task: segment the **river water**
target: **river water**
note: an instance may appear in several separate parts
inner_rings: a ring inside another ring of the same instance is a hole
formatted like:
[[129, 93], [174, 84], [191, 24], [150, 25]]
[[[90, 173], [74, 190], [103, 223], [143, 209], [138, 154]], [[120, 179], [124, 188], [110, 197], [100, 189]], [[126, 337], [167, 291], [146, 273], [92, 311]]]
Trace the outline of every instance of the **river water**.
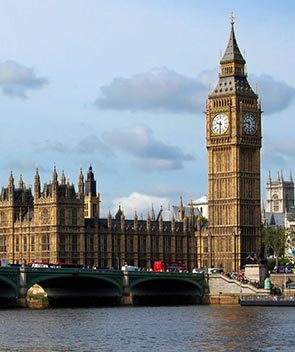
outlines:
[[39, 310], [20, 309], [0, 310], [1, 323], [0, 328], [0, 351], [37, 352], [79, 352], [99, 351], [103, 352], [120, 351], [136, 352], [145, 351], [168, 352], [212, 351], [216, 352], [223, 351], [295, 351], [294, 337], [295, 323], [295, 307], [252, 307], [204, 305], [197, 306], [143, 307], [74, 308], [67, 308]]

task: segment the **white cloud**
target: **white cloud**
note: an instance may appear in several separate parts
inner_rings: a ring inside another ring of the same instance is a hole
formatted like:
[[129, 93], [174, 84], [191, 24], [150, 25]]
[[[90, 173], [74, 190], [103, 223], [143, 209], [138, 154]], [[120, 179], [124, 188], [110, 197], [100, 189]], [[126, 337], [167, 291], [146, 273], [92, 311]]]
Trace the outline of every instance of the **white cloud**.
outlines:
[[129, 154], [135, 157], [134, 165], [142, 169], [142, 168], [150, 170], [160, 170], [179, 169], [183, 167], [183, 161], [190, 161], [194, 160], [193, 155], [184, 153], [179, 147], [166, 144], [161, 141], [154, 138], [153, 133], [150, 128], [143, 126], [135, 126], [129, 128], [117, 130], [110, 132], [106, 132], [104, 135], [105, 142], [120, 151], [124, 151]]
[[285, 110], [292, 102], [294, 98], [295, 94], [295, 90], [293, 87], [282, 81], [275, 80], [275, 79], [268, 75], [263, 75], [257, 76], [250, 76], [252, 81], [257, 83], [258, 93], [260, 98], [262, 102], [262, 107], [266, 114], [271, 114]]
[[[129, 78], [116, 78], [108, 85], [101, 87], [101, 96], [95, 101], [95, 105], [102, 109], [107, 109], [137, 111], [143, 110], [162, 111], [177, 113], [195, 113], [203, 111], [206, 99], [210, 89], [212, 89], [218, 78], [218, 69], [207, 70], [200, 73], [196, 79], [189, 78], [165, 67], [163, 68], [156, 68], [144, 73], [138, 73]], [[264, 109], [269, 114], [284, 110], [291, 104], [295, 95], [295, 89], [291, 86], [284, 82], [276, 80], [270, 76], [266, 75], [262, 75], [258, 76], [250, 75], [250, 78], [256, 85], [251, 87], [255, 90], [257, 84]]]
[[71, 150], [70, 146], [69, 146], [63, 142], [61, 142], [57, 140], [52, 141], [47, 139], [41, 142], [39, 142], [33, 143], [37, 152], [42, 152], [46, 151], [55, 152], [62, 154], [69, 152]]
[[33, 90], [38, 89], [48, 83], [47, 78], [37, 77], [33, 69], [24, 66], [12, 60], [9, 60], [4, 62], [0, 63], [0, 85], [2, 88], [4, 94], [10, 96], [15, 97], [26, 98], [27, 90]]
[[295, 148], [294, 143], [292, 137], [288, 137], [280, 141], [281, 140], [274, 141], [274, 138], [266, 137], [267, 142], [265, 142], [268, 146], [268, 148], [262, 150], [263, 156], [263, 166], [269, 170], [276, 168], [279, 170], [282, 168], [289, 167], [295, 163]]
[[150, 195], [134, 192], [127, 196], [114, 199], [113, 204], [111, 211], [113, 217], [115, 216], [119, 205], [124, 213], [126, 219], [133, 219], [136, 210], [139, 219], [142, 213], [145, 220], [149, 211], [150, 213], [153, 206], [156, 215], [156, 217], [162, 205], [165, 209], [168, 206], [169, 202], [168, 198], [153, 196]]
[[139, 73], [129, 78], [115, 78], [109, 85], [101, 87], [101, 96], [95, 101], [95, 105], [102, 109], [128, 110], [133, 111], [143, 110], [164, 111], [179, 113], [196, 113], [197, 110], [203, 109], [208, 89], [203, 83], [180, 74], [164, 67], [165, 68], [156, 68], [144, 73]]
[[103, 154], [103, 155], [108, 157], [113, 155], [113, 153], [110, 147], [108, 147], [105, 143], [101, 141], [100, 137], [95, 136], [97, 135], [92, 134], [85, 137], [77, 143], [77, 151], [82, 154], [88, 155], [94, 153], [98, 153]]
[[150, 159], [146, 160], [135, 160], [132, 164], [138, 168], [148, 171], [152, 171], [156, 170], [160, 171], [171, 170], [181, 169], [183, 167], [182, 162], [182, 161], [178, 159], [174, 160], [160, 159]]

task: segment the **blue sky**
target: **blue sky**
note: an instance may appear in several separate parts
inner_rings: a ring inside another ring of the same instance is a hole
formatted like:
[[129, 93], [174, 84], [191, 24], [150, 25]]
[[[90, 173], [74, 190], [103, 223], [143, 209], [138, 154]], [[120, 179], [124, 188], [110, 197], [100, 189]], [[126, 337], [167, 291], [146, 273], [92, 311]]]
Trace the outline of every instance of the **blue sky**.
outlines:
[[101, 195], [103, 217], [110, 209], [113, 214], [120, 203], [128, 218], [133, 216], [135, 209], [145, 217], [153, 204], [156, 212], [161, 205], [178, 204], [180, 195], [186, 203], [207, 193], [207, 156], [205, 144], [205, 104], [209, 91], [217, 81], [219, 59], [227, 44], [230, 30], [230, 12], [235, 13], [235, 31], [240, 50], [245, 54], [250, 84], [260, 95], [263, 110], [262, 193], [264, 198], [265, 183], [270, 169], [274, 177], [281, 169], [287, 179], [295, 164], [294, 121], [295, 71], [294, 67], [295, 1], [267, 1], [119, 0], [76, 0], [10, 1], [0, 0], [0, 113], [2, 124], [0, 159], [0, 184], [6, 187], [12, 169], [16, 185], [21, 174], [27, 186], [33, 185], [35, 168], [38, 167], [42, 183], [49, 181], [55, 164], [60, 177], [63, 169], [67, 178], [76, 185], [80, 168], [86, 173], [90, 163], [94, 169], [98, 191]]

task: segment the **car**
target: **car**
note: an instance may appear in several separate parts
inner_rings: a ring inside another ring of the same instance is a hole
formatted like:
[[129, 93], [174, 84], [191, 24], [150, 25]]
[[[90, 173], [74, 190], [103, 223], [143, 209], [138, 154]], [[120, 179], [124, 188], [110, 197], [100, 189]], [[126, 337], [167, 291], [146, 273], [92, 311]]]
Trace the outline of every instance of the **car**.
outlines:
[[209, 268], [208, 270], [208, 274], [215, 274], [219, 273], [219, 274], [223, 273], [223, 269], [215, 268]]
[[192, 271], [192, 273], [205, 273], [205, 269], [199, 268], [194, 268]]
[[137, 266], [125, 265], [121, 267], [121, 270], [124, 271], [139, 271], [139, 268]]

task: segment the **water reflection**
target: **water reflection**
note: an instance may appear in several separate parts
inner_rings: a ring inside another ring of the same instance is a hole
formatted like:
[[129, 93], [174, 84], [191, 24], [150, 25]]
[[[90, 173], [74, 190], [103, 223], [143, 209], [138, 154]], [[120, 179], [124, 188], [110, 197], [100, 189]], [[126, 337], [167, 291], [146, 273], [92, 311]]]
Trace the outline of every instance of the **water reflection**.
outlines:
[[1, 340], [0, 351], [15, 351], [22, 352], [33, 351], [44, 352], [77, 351], [81, 352], [98, 351], [106, 352], [110, 351], [171, 351], [184, 352], [195, 351], [280, 351], [293, 349], [293, 340], [292, 333], [295, 327], [294, 307], [251, 307], [229, 306], [183, 306], [181, 307], [136, 307], [92, 308], [33, 310], [21, 309], [0, 311], [2, 322], [0, 326]]

